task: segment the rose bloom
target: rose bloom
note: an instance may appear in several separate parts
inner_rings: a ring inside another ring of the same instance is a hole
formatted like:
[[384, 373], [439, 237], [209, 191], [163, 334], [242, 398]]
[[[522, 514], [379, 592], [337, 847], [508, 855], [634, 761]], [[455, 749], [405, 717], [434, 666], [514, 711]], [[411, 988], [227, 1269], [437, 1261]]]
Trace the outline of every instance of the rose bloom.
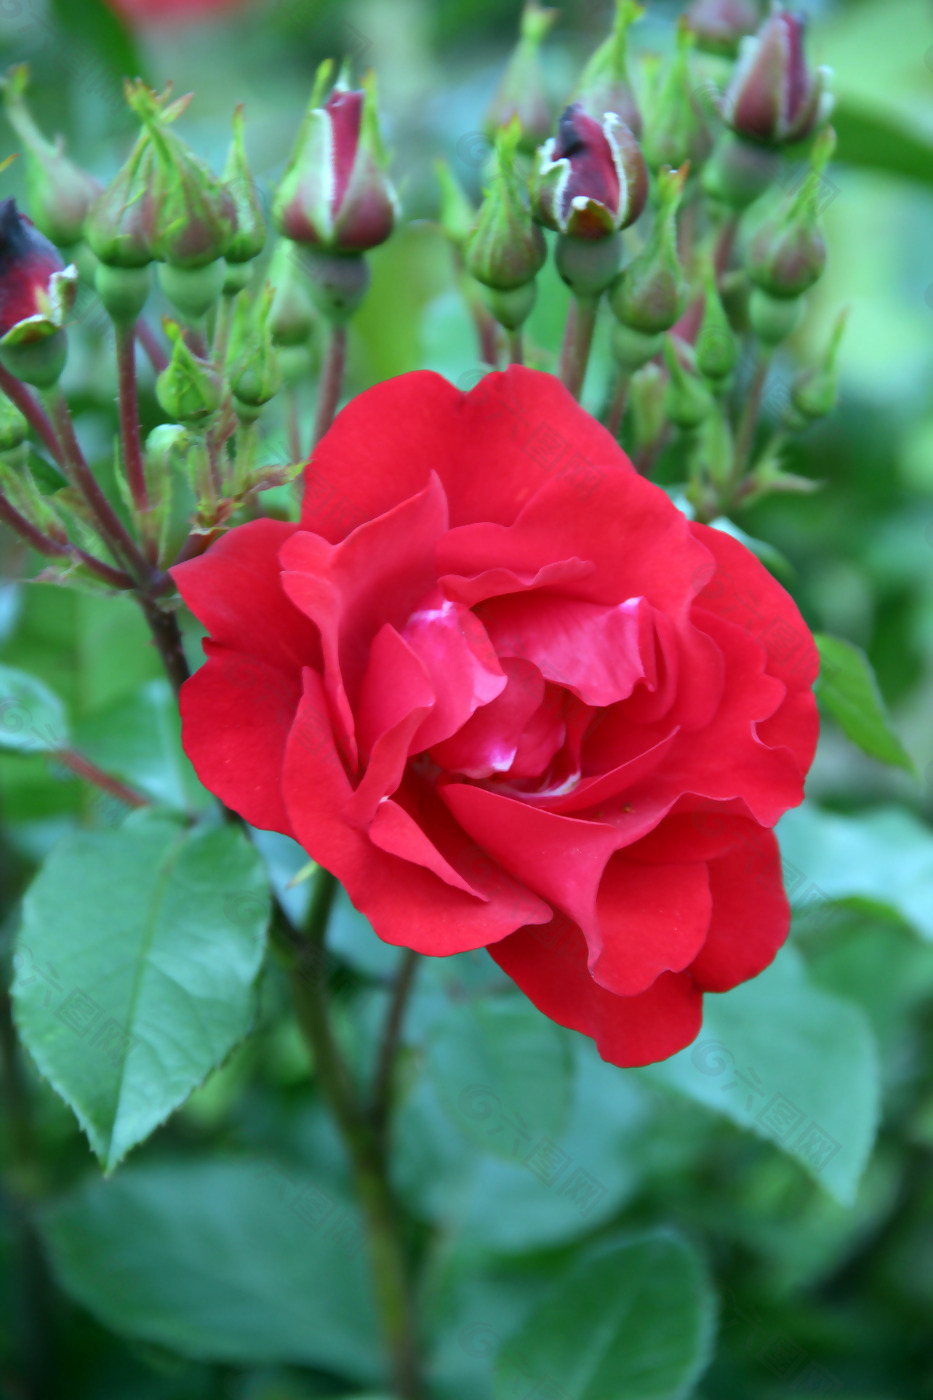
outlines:
[[262, 519], [233, 529], [201, 556], [172, 571], [185, 600], [207, 629], [207, 662], [182, 689], [184, 746], [204, 784], [252, 825], [289, 834], [337, 878], [384, 941], [440, 957], [483, 947], [547, 1017], [594, 1038], [604, 1059], [631, 1066], [670, 1056], [697, 1036], [704, 991], [723, 992], [762, 971], [784, 941], [790, 920], [772, 825], [801, 798], [819, 727], [811, 687], [818, 668], [816, 648], [794, 602], [746, 548], [721, 531], [688, 521], [662, 490], [639, 476], [611, 436], [549, 375], [515, 367], [488, 375], [467, 395], [428, 371], [404, 375], [361, 394], [340, 414], [307, 466], [301, 524]]
[[131, 24], [143, 26], [175, 25], [206, 20], [214, 17], [221, 18], [227, 13], [242, 9], [249, 0], [106, 0], [109, 7]]

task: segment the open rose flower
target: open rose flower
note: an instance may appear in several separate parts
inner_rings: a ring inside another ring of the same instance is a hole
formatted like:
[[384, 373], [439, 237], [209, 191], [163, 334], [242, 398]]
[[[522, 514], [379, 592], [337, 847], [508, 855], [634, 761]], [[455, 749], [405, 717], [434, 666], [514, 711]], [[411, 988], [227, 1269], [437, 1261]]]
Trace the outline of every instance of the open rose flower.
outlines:
[[208, 630], [207, 661], [181, 692], [185, 747], [206, 786], [251, 823], [291, 835], [338, 879], [384, 941], [438, 956], [484, 947], [546, 1015], [595, 1039], [603, 1058], [627, 1066], [668, 1057], [697, 1036], [703, 991], [722, 992], [762, 971], [786, 937], [789, 916], [772, 825], [799, 800], [816, 741], [815, 647], [794, 603], [748, 550], [724, 533], [687, 521], [662, 490], [638, 476], [611, 436], [550, 376], [514, 367], [464, 394], [433, 373], [417, 373], [379, 384], [346, 407], [312, 456], [300, 525], [262, 519], [237, 528], [173, 572], [183, 597]]

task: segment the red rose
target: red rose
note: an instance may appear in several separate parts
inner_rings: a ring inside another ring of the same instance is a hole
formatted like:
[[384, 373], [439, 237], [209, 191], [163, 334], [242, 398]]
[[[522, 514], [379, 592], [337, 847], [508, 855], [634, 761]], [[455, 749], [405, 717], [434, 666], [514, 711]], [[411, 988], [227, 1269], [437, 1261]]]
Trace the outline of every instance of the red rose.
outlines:
[[603, 1058], [628, 1066], [665, 1058], [691, 1041], [700, 1029], [702, 991], [723, 991], [763, 970], [786, 937], [789, 916], [772, 825], [799, 801], [817, 737], [815, 647], [794, 603], [749, 551], [724, 533], [687, 521], [662, 490], [639, 477], [611, 437], [548, 375], [513, 367], [464, 394], [433, 373], [414, 373], [377, 385], [344, 408], [307, 467], [302, 524], [260, 520], [240, 527], [173, 573], [186, 601], [208, 629], [207, 663], [184, 687], [181, 701], [186, 749], [205, 785], [252, 824], [290, 834], [339, 879], [383, 940], [439, 956], [483, 946], [547, 1016], [595, 1038]]

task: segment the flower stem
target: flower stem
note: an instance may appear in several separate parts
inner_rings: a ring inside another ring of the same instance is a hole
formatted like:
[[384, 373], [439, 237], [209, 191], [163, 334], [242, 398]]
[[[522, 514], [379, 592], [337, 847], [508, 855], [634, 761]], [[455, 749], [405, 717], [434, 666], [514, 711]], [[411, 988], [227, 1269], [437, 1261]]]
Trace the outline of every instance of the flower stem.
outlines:
[[107, 773], [74, 749], [66, 748], [55, 752], [53, 756], [56, 761], [73, 773], [131, 808], [137, 809], [151, 805], [150, 799]]
[[[292, 974], [292, 990], [299, 1023], [311, 1050], [320, 1089], [334, 1116], [350, 1160], [366, 1225], [376, 1300], [390, 1356], [395, 1388], [400, 1400], [417, 1400], [421, 1393], [413, 1306], [397, 1210], [389, 1184], [384, 1153], [371, 1121], [363, 1111], [332, 1030], [324, 981], [321, 977], [299, 976], [296, 969]], [[320, 946], [324, 941], [329, 916], [338, 885], [331, 873], [318, 868], [307, 926], [309, 940]], [[294, 943], [297, 931], [289, 930], [289, 943]]]
[[585, 377], [596, 321], [598, 299], [576, 297], [569, 311], [561, 356], [560, 379], [576, 399], [580, 398]]
[[114, 321], [118, 367], [120, 428], [124, 461], [130, 493], [135, 509], [144, 519], [150, 507], [140, 436], [139, 414], [135, 356], [136, 334], [134, 324]]
[[762, 395], [770, 366], [771, 354], [762, 354], [757, 366], [747, 393], [744, 410], [737, 431], [731, 485], [734, 490], [741, 483], [752, 447], [761, 406]]
[[523, 338], [521, 329], [508, 331], [509, 360], [511, 364], [524, 365]]
[[64, 468], [65, 458], [63, 449], [51, 421], [40, 404], [24, 383], [17, 379], [6, 370], [0, 367], [0, 388], [26, 418], [59, 466]]
[[419, 955], [412, 950], [406, 950], [396, 978], [385, 1023], [377, 1064], [372, 1099], [372, 1119], [379, 1137], [384, 1137], [389, 1113], [393, 1071], [405, 1012], [414, 984], [419, 964]]
[[148, 358], [153, 369], [156, 374], [160, 373], [168, 366], [168, 358], [151, 327], [145, 319], [141, 318], [136, 322], [135, 334]]
[[219, 373], [223, 374], [226, 363], [233, 318], [233, 311], [235, 295], [225, 292], [222, 296], [218, 307], [212, 349], [212, 360]]
[[606, 426], [609, 432], [618, 440], [623, 422], [629, 389], [630, 377], [624, 370], [619, 370], [616, 386], [609, 407], [606, 420]]
[[110, 504], [88, 465], [77, 438], [69, 409], [60, 386], [45, 391], [50, 413], [64, 450], [64, 468], [75, 486], [85, 498], [97, 521], [102, 537], [116, 559], [122, 559], [136, 582], [144, 587], [150, 576], [152, 569]]
[[312, 447], [317, 445], [330, 427], [339, 405], [346, 357], [347, 331], [345, 326], [337, 324], [332, 327], [330, 341], [326, 356], [323, 375], [320, 384], [317, 411], [314, 425]]
[[175, 614], [161, 609], [149, 593], [139, 593], [138, 598], [163, 664], [166, 673], [176, 695], [180, 692], [182, 684], [188, 679], [190, 672], [184, 651], [181, 634]]

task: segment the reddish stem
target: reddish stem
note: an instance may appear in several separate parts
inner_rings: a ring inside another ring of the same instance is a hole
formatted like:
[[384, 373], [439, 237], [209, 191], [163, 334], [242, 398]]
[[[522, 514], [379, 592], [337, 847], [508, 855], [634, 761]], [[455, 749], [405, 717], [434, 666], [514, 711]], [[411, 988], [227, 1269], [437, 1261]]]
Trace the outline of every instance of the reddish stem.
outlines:
[[105, 772], [95, 764], [73, 749], [64, 749], [54, 752], [55, 759], [70, 771], [119, 800], [126, 805], [136, 809], [151, 805], [150, 799]]
[[156, 374], [160, 373], [168, 366], [168, 359], [166, 354], [149, 324], [142, 318], [136, 322], [135, 333]]
[[136, 511], [142, 516], [149, 511], [149, 500], [140, 435], [138, 398], [135, 357], [136, 331], [134, 325], [115, 323], [115, 329], [118, 367], [120, 428], [124, 460], [131, 497]]
[[40, 404], [25, 384], [0, 367], [0, 388], [15, 405], [31, 425], [58, 465], [64, 468], [65, 462], [64, 451], [50, 419]]
[[334, 325], [332, 331], [324, 368], [324, 372], [319, 388], [319, 397], [313, 433], [312, 447], [317, 445], [330, 427], [338, 408], [341, 392], [346, 356], [347, 333], [345, 325]]
[[595, 328], [598, 302], [596, 298], [578, 298], [572, 302], [569, 310], [561, 356], [560, 376], [562, 381], [575, 398], [580, 399]]

